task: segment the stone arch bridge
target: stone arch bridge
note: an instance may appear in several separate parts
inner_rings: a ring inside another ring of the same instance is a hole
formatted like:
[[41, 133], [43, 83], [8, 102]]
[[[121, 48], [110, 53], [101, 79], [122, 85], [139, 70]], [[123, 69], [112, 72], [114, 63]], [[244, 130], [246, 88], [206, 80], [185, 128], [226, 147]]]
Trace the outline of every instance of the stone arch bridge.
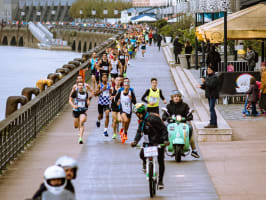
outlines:
[[[72, 51], [82, 52], [86, 52], [93, 48], [97, 45], [103, 42], [117, 33], [119, 30], [115, 29], [99, 28], [91, 28], [69, 27], [65, 26], [65, 27], [58, 26], [58, 27], [53, 28], [52, 33], [58, 38], [68, 41], [68, 45], [71, 47]], [[1, 27], [0, 34], [0, 45], [13, 46], [26, 47], [30, 47], [37, 48], [37, 45], [39, 42], [31, 33], [29, 29], [25, 26], [26, 27], [9, 26]]]

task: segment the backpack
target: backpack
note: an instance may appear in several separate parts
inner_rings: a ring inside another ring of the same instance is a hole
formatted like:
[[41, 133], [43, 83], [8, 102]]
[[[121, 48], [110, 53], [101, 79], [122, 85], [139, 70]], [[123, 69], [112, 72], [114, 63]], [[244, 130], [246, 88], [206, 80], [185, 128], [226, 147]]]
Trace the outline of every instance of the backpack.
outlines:
[[255, 58], [254, 59], [256, 63], [258, 62], [259, 58], [259, 54], [255, 51], [254, 50]]

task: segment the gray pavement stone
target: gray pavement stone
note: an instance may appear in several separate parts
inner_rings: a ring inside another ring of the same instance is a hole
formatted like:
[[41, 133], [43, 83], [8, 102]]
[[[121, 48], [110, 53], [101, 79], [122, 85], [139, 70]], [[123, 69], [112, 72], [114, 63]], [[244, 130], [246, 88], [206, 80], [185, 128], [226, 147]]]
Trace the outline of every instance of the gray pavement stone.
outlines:
[[[115, 199], [113, 200], [135, 199], [140, 200], [149, 199], [148, 183], [145, 178], [145, 174], [141, 171], [142, 164], [139, 158], [139, 151], [130, 147], [130, 143], [133, 139], [135, 135], [137, 126], [137, 117], [133, 115], [128, 134], [129, 139], [125, 144], [121, 144], [120, 139], [112, 140], [110, 136], [107, 138], [103, 136], [103, 127], [93, 129], [82, 149], [79, 159], [79, 170], [78, 177], [74, 184], [77, 192], [77, 200], [84, 200], [91, 199], [96, 200]], [[166, 170], [164, 178], [165, 189], [161, 191], [157, 191], [156, 199], [205, 200], [213, 200], [218, 199], [214, 188], [203, 160], [197, 160], [189, 156], [181, 163], [176, 163], [172, 158], [166, 157]], [[138, 102], [146, 89], [150, 87], [150, 77], [158, 77], [158, 87], [162, 89], [165, 97], [169, 102], [169, 95], [171, 90], [176, 89], [168, 67], [161, 52], [159, 53], [157, 48], [153, 47], [148, 47], [144, 59], [138, 54], [136, 59], [131, 61], [131, 64], [128, 70], [128, 75], [131, 82], [131, 87], [134, 87]], [[88, 114], [88, 120], [96, 120], [97, 116]], [[113, 135], [110, 127], [109, 130], [109, 135]]]

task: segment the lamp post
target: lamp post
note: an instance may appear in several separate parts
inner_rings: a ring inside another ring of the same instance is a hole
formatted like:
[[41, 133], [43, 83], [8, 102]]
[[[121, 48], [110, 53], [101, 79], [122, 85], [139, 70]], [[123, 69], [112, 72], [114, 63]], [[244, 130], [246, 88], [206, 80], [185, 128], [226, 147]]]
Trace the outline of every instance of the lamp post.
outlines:
[[116, 25], [117, 23], [118, 12], [117, 8], [115, 8], [114, 13], [114, 14], [116, 17]]
[[82, 24], [82, 19], [83, 11], [81, 10], [79, 11], [80, 15], [80, 21]]
[[221, 6], [223, 10], [222, 10], [224, 13], [224, 66], [226, 70], [227, 68], [227, 11], [230, 5], [230, 2], [228, 0], [224, 0], [221, 2]]
[[21, 14], [21, 20], [24, 21], [25, 12], [22, 11]]
[[107, 20], [106, 17], [108, 13], [108, 11], [106, 7], [103, 11], [103, 13], [105, 17], [104, 18], [104, 19], [105, 24]]
[[93, 23], [95, 23], [96, 11], [94, 7], [92, 10], [92, 14], [94, 17], [94, 19]]
[[[41, 12], [40, 11], [37, 11], [36, 14], [38, 17], [37, 21], [41, 21], [40, 20], [40, 18]], [[39, 20], [38, 20], [38, 19], [39, 19]]]

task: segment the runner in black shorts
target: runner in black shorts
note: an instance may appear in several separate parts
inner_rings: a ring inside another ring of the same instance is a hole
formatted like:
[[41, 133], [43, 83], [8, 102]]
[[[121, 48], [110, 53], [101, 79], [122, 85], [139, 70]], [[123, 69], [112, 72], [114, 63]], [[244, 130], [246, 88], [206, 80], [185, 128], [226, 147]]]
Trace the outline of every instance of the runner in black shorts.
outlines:
[[121, 88], [121, 81], [122, 81], [120, 77], [117, 77], [115, 80], [115, 85], [116, 86], [112, 87], [111, 103], [112, 117], [113, 136], [112, 139], [116, 139], [117, 135], [117, 124], [118, 126], [117, 122], [121, 122], [120, 110], [119, 106], [115, 103], [115, 98], [119, 89]]
[[90, 71], [91, 69], [91, 75], [93, 87], [93, 91], [95, 91], [96, 85], [97, 83], [96, 78], [95, 74], [96, 76], [96, 64], [98, 61], [96, 57], [96, 52], [93, 52], [92, 57], [90, 60], [89, 66], [88, 67]]
[[104, 52], [103, 57], [98, 63], [97, 68], [98, 69], [100, 73], [100, 76], [101, 78], [103, 74], [107, 74], [107, 77], [109, 77], [109, 74], [112, 68], [110, 61], [107, 58], [107, 54], [105, 53]]
[[88, 108], [88, 106], [90, 102], [88, 94], [85, 90], [84, 92], [84, 84], [81, 80], [81, 82], [78, 82], [78, 88], [75, 90], [73, 92], [72, 90], [69, 98], [69, 102], [70, 104], [73, 108], [73, 115], [75, 119], [74, 120], [74, 126], [75, 128], [79, 128], [79, 143], [82, 144], [83, 144], [84, 122], [85, 124], [87, 117], [87, 116], [86, 112]]

